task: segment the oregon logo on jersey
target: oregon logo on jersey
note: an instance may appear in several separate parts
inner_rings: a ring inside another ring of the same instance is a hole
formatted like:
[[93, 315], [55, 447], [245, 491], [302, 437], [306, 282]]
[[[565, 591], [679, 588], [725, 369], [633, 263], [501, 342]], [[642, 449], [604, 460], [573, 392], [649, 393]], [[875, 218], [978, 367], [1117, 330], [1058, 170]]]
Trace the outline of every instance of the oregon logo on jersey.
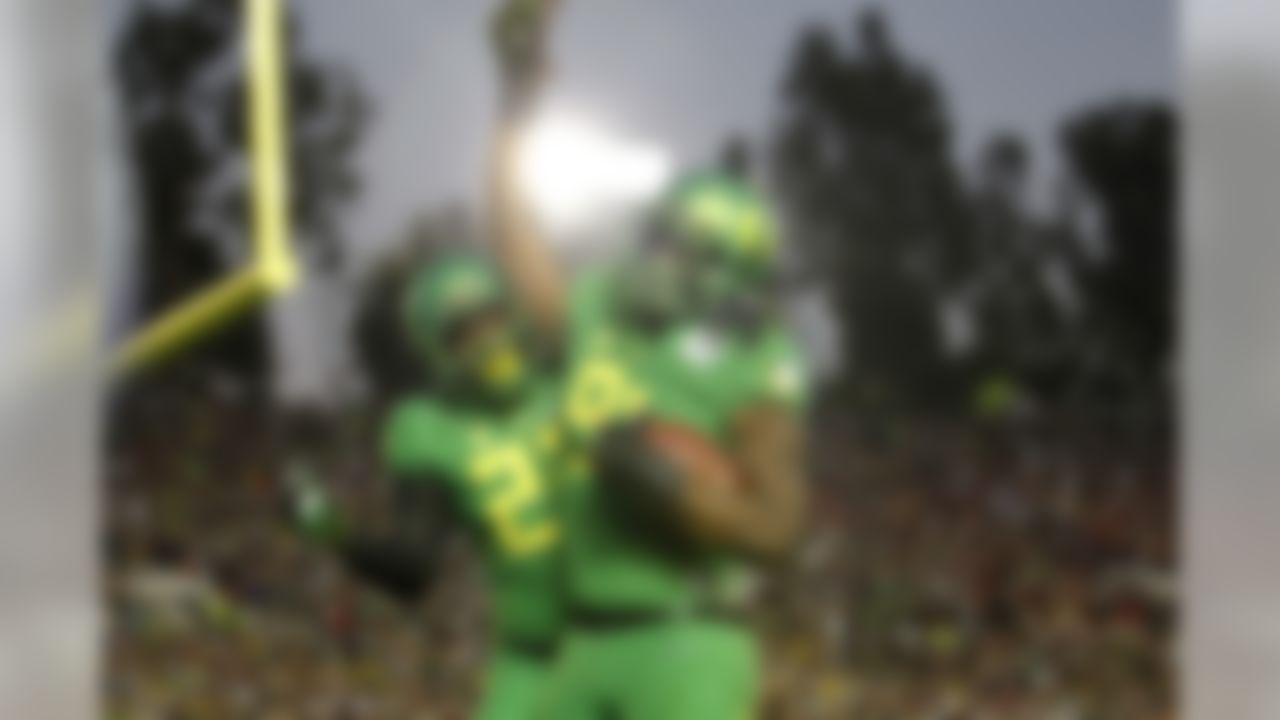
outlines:
[[649, 400], [643, 390], [633, 382], [622, 366], [606, 358], [597, 358], [587, 362], [575, 373], [566, 408], [568, 421], [575, 432], [589, 436], [609, 422], [637, 414], [647, 406]]

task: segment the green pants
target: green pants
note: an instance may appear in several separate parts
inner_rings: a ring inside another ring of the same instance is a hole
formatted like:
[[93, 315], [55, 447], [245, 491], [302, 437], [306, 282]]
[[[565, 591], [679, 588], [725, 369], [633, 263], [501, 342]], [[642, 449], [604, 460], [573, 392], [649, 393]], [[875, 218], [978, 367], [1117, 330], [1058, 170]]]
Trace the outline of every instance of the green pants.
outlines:
[[752, 635], [738, 626], [710, 621], [668, 621], [622, 629], [583, 631], [572, 634], [552, 678], [547, 705], [538, 720], [748, 720], [755, 715], [759, 669], [758, 652]]
[[544, 702], [553, 664], [549, 660], [507, 650], [499, 649], [489, 663], [485, 681], [485, 689], [478, 706], [472, 714], [472, 720], [533, 720]]

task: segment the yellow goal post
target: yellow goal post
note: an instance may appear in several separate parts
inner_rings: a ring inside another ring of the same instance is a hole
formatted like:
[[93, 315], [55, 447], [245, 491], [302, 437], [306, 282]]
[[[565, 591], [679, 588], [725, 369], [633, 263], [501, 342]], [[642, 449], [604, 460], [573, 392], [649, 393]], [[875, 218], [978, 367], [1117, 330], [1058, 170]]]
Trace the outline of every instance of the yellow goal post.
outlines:
[[298, 283], [300, 271], [291, 243], [288, 113], [286, 95], [285, 0], [244, 0], [245, 67], [248, 79], [247, 117], [251, 178], [250, 201], [252, 246], [250, 263], [167, 311], [132, 336], [112, 357], [112, 370], [115, 375], [130, 375], [171, 355], [273, 297], [286, 292]]

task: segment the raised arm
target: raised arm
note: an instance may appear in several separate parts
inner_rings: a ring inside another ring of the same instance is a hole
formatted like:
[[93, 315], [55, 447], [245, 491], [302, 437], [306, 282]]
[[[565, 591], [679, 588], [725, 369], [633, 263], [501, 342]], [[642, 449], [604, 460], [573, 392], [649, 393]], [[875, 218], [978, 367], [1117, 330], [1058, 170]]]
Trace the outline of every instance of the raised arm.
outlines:
[[518, 300], [539, 332], [557, 344], [563, 336], [565, 323], [565, 284], [550, 245], [540, 231], [520, 187], [519, 158], [521, 137], [549, 75], [549, 31], [560, 0], [511, 0], [500, 8], [493, 24], [493, 43], [500, 81], [499, 115], [492, 141], [488, 182], [489, 222], [497, 259]]

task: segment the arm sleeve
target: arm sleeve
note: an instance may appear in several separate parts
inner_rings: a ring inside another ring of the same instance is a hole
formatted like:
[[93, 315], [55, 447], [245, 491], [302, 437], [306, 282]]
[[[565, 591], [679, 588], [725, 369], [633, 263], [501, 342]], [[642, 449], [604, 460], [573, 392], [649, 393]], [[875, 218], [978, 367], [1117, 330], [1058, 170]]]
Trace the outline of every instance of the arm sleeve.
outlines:
[[351, 535], [340, 547], [343, 562], [352, 573], [395, 599], [407, 604], [418, 601], [430, 588], [437, 574], [440, 554], [445, 541], [456, 525], [452, 510], [452, 504], [442, 484], [423, 478], [397, 479], [396, 510], [392, 528], [385, 534]]

